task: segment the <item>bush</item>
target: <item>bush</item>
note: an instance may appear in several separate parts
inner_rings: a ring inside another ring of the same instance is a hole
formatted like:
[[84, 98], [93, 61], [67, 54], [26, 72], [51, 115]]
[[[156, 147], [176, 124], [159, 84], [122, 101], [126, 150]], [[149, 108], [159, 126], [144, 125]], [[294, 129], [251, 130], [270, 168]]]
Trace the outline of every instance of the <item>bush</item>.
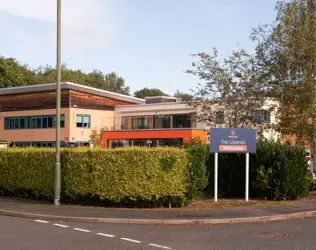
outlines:
[[[250, 196], [253, 198], [264, 198], [274, 200], [292, 200], [302, 196], [306, 195], [311, 184], [310, 172], [309, 173], [304, 150], [298, 147], [271, 141], [257, 141], [257, 154], [250, 154], [250, 184], [249, 182]], [[245, 193], [245, 154], [219, 154], [218, 164], [218, 189], [219, 197], [244, 197]], [[209, 177], [209, 190], [213, 195], [214, 177], [214, 154], [210, 154], [208, 163]]]
[[187, 198], [190, 199], [203, 195], [202, 194], [208, 183], [208, 176], [206, 167], [206, 163], [209, 155], [208, 151], [208, 147], [209, 146], [198, 143], [192, 143], [187, 146], [188, 157], [189, 159], [189, 181], [188, 185]]
[[26, 149], [20, 149], [13, 148], [9, 149], [4, 149], [0, 150], [0, 191], [18, 196], [27, 197], [32, 196], [53, 198], [54, 169], [55, 155], [54, 151], [49, 149], [45, 150], [32, 148]]
[[311, 183], [311, 178], [306, 159], [305, 158], [305, 152], [302, 148], [286, 144], [282, 144], [279, 142], [269, 142], [259, 141], [257, 144], [257, 153], [252, 156], [252, 167], [257, 173], [256, 179], [253, 179], [253, 194], [257, 197], [262, 197], [274, 200], [292, 200], [307, 194]]
[[[168, 200], [169, 197], [181, 200], [186, 194], [188, 186], [188, 160], [187, 153], [183, 150], [172, 148], [159, 148], [155, 149], [135, 148], [108, 150], [94, 149], [90, 150], [82, 148], [76, 149], [65, 149], [61, 151], [62, 175], [62, 188], [63, 200], [67, 197], [74, 201], [86, 199], [105, 200], [116, 203], [128, 200], [137, 201], [143, 200], [147, 201]], [[55, 155], [54, 149], [39, 149], [29, 148], [25, 149], [8, 149], [0, 150], [0, 191], [19, 196], [45, 197], [51, 199], [53, 196], [53, 182]]]
[[63, 153], [65, 173], [65, 194], [73, 198], [85, 196], [92, 196], [97, 197], [102, 200], [107, 199], [115, 202], [119, 202], [125, 199], [154, 201], [166, 197], [183, 197], [187, 189], [188, 167], [188, 161], [185, 152], [178, 149], [166, 148], [151, 149], [141, 148], [126, 148], [128, 149], [105, 150], [85, 150], [81, 149], [75, 150], [65, 150]]

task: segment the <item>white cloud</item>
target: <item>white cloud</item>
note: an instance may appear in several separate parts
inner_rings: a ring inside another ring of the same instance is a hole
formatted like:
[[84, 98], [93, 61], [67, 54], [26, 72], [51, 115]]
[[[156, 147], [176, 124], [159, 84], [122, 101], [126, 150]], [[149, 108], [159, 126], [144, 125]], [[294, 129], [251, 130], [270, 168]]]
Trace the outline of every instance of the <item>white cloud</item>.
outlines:
[[[66, 50], [75, 50], [95, 47], [105, 45], [115, 36], [115, 30], [110, 15], [113, 11], [112, 5], [111, 7], [108, 0], [62, 0], [62, 47]], [[56, 23], [57, 0], [0, 0], [0, 10], [3, 10], [20, 17], [37, 19], [39, 22], [43, 21]], [[46, 32], [29, 43], [25, 43], [21, 46], [24, 48], [37, 48], [41, 47], [42, 51], [48, 49], [55, 44], [56, 30], [55, 26], [48, 32]], [[1, 25], [5, 25], [9, 28], [10, 24], [0, 24]], [[42, 44], [46, 44], [44, 48]]]

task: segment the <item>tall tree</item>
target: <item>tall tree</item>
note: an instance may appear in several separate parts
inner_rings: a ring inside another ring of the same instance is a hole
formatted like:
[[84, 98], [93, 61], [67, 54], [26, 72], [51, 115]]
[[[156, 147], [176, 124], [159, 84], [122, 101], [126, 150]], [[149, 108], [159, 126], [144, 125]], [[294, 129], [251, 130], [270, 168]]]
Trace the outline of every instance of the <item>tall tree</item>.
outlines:
[[34, 83], [35, 79], [35, 73], [26, 65], [22, 65], [17, 62], [16, 59], [12, 58], [8, 58], [0, 57], [0, 88], [14, 87], [19, 86], [30, 85]]
[[267, 89], [265, 68], [258, 65], [255, 57], [249, 54], [243, 49], [233, 51], [231, 55], [223, 60], [219, 58], [216, 48], [211, 55], [203, 53], [193, 55], [198, 58], [198, 62], [193, 62], [193, 70], [187, 70], [187, 72], [198, 77], [201, 81], [198, 85], [194, 94], [194, 100], [189, 104], [198, 107], [197, 119], [201, 122], [205, 123], [213, 127], [251, 127], [258, 126], [258, 132], [262, 132], [263, 128], [262, 119], [256, 119], [253, 115], [253, 111], [257, 109], [260, 110], [264, 104], [264, 100]]
[[159, 89], [155, 88], [150, 89], [148, 88], [144, 88], [140, 90], [139, 90], [134, 93], [134, 97], [142, 98], [156, 96], [169, 96], [163, 92]]
[[261, 63], [266, 65], [270, 68], [271, 76], [270, 80], [273, 84], [275, 97], [280, 100], [280, 105], [278, 115], [279, 124], [278, 128], [284, 135], [296, 135], [297, 143], [303, 146], [310, 145], [315, 166], [316, 146], [316, 41], [316, 0], [292, 0], [288, 2], [278, 2], [276, 6], [277, 16], [273, 25], [260, 27], [254, 31], [252, 38], [258, 42], [257, 49], [257, 53]]
[[[62, 64], [61, 77], [62, 81], [67, 81], [89, 86], [122, 94], [129, 95], [130, 88], [127, 86], [125, 86], [125, 82], [123, 78], [118, 76], [115, 72], [113, 72], [106, 74], [98, 70], [94, 70], [93, 72], [87, 74], [80, 70], [76, 70], [68, 69], [66, 64]], [[46, 66], [44, 67], [42, 66], [35, 70], [36, 76], [35, 84], [46, 83], [51, 83], [56, 82], [56, 69], [50, 66]]]
[[182, 101], [186, 102], [194, 100], [193, 99], [193, 95], [186, 93], [183, 92], [179, 90], [178, 90], [174, 93], [174, 97], [177, 97], [182, 99]]

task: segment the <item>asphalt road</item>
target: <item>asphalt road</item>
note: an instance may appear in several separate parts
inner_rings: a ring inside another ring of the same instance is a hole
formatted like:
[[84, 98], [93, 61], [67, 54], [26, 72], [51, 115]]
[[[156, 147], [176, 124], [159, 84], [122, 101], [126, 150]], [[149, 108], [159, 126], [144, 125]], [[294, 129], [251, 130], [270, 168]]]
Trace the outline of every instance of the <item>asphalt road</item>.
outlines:
[[78, 250], [89, 249], [104, 249], [108, 250], [117, 249], [150, 249], [154, 250], [165, 249], [188, 249], [192, 250], [217, 249], [221, 250], [236, 249], [284, 249], [288, 250], [293, 249], [316, 249], [316, 220], [312, 219], [308, 220], [299, 220], [261, 224], [225, 225], [215, 226], [151, 226], [129, 225], [90, 224], [82, 223], [59, 222], [47, 221], [34, 221], [34, 220], [0, 216], [0, 250], [31, 250], [74, 249]]

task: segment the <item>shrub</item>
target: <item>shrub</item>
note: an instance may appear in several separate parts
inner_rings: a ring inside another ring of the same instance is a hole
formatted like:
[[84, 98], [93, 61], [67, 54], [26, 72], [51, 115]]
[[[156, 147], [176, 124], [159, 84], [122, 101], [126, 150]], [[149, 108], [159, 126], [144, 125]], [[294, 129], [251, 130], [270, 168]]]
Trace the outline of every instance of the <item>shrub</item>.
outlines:
[[208, 176], [206, 167], [206, 163], [209, 155], [208, 152], [208, 147], [209, 146], [198, 143], [192, 143], [188, 145], [186, 149], [188, 153], [189, 163], [189, 181], [188, 185], [187, 198], [190, 199], [200, 196], [202, 194], [208, 183]]
[[257, 174], [256, 178], [253, 178], [253, 194], [258, 197], [263, 197], [275, 200], [292, 200], [306, 195], [311, 184], [311, 180], [306, 159], [305, 158], [305, 152], [302, 148], [285, 144], [281, 144], [281, 142], [271, 142], [259, 141], [257, 144], [257, 153], [252, 156], [252, 167], [256, 170]]
[[0, 150], [0, 190], [14, 195], [27, 197], [29, 196], [53, 198], [54, 167], [55, 155], [54, 151], [49, 149], [45, 150], [32, 148], [24, 149], [13, 148], [11, 149], [4, 149]]
[[187, 189], [188, 168], [187, 170], [188, 161], [185, 152], [178, 149], [168, 148], [149, 149], [143, 148], [126, 148], [128, 149], [102, 150], [85, 150], [81, 149], [75, 150], [65, 150], [63, 153], [65, 173], [65, 194], [73, 198], [85, 196], [89, 195], [98, 197], [102, 200], [107, 199], [115, 202], [119, 202], [125, 199], [138, 200], [146, 200], [150, 201], [157, 200], [164, 197], [183, 197]]
[[[135, 148], [108, 150], [95, 149], [89, 150], [85, 148], [75, 148], [61, 150], [62, 176], [62, 198], [69, 197], [72, 201], [76, 201], [84, 199], [105, 200], [113, 202], [121, 202], [126, 200], [141, 201], [154, 201], [171, 198], [178, 199], [184, 198], [187, 191], [188, 179], [188, 160], [187, 153], [183, 150], [172, 148], [159, 148], [155, 149]], [[53, 196], [53, 186], [55, 153], [53, 149], [40, 149], [30, 148], [24, 149], [14, 148], [0, 150], [0, 191], [18, 196], [46, 197], [51, 199]]]

